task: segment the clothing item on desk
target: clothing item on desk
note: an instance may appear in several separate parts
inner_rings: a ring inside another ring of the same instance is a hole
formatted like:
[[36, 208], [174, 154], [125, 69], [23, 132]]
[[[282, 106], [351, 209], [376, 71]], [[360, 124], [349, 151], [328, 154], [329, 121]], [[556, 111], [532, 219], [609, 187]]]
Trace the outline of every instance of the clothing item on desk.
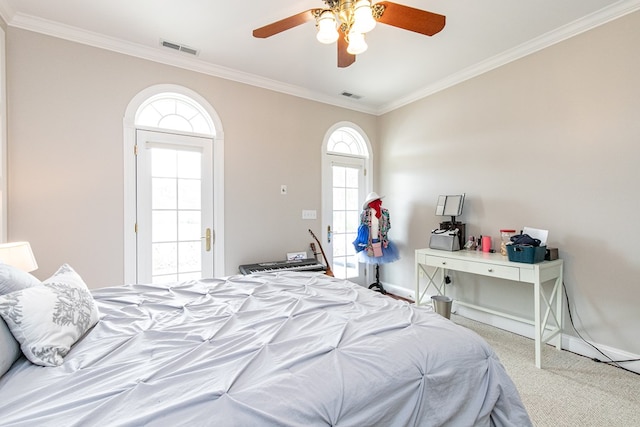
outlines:
[[360, 217], [360, 224], [357, 239], [353, 242], [355, 250], [358, 254], [358, 261], [362, 263], [373, 264], [383, 264], [393, 262], [399, 259], [399, 252], [396, 246], [388, 238], [388, 232], [391, 226], [389, 213], [387, 209], [382, 207], [382, 198], [376, 192], [371, 192], [365, 200]]

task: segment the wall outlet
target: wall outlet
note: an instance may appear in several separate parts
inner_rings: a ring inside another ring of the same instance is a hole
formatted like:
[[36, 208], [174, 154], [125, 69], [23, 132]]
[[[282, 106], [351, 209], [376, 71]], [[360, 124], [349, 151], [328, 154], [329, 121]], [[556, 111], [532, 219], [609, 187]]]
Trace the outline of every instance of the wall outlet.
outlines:
[[316, 210], [302, 210], [302, 219], [313, 220], [317, 219], [317, 214]]

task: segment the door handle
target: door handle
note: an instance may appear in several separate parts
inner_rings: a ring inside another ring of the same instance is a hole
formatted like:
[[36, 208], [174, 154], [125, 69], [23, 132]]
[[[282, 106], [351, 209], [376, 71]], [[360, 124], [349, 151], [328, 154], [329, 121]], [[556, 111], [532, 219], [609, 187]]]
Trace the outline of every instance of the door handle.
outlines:
[[205, 249], [207, 252], [211, 251], [212, 232], [210, 228], [206, 228], [205, 232], [205, 236], [203, 237], [201, 237], [205, 239]]

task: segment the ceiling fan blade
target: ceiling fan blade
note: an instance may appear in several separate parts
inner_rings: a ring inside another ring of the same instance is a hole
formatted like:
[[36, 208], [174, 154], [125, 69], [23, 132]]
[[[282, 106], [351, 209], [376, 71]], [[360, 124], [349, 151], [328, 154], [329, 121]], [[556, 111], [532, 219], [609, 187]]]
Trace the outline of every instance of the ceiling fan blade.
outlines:
[[266, 38], [298, 26], [315, 19], [313, 13], [314, 9], [308, 10], [278, 21], [272, 23], [257, 29], [253, 30], [253, 36], [257, 38]]
[[422, 10], [386, 1], [375, 3], [385, 6], [384, 12], [380, 18], [378, 18], [378, 22], [429, 36], [431, 36], [441, 31], [445, 25], [445, 16]]
[[340, 38], [339, 36], [337, 44], [338, 52], [338, 68], [345, 68], [353, 64], [356, 60], [356, 56], [349, 53], [347, 51], [348, 44], [341, 30]]

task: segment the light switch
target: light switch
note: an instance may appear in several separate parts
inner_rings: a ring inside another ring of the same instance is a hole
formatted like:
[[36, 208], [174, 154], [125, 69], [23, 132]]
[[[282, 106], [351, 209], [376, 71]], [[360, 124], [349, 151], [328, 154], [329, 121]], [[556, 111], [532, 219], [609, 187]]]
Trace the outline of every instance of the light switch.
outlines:
[[302, 219], [314, 220], [317, 219], [317, 214], [316, 210], [303, 210], [302, 213]]

